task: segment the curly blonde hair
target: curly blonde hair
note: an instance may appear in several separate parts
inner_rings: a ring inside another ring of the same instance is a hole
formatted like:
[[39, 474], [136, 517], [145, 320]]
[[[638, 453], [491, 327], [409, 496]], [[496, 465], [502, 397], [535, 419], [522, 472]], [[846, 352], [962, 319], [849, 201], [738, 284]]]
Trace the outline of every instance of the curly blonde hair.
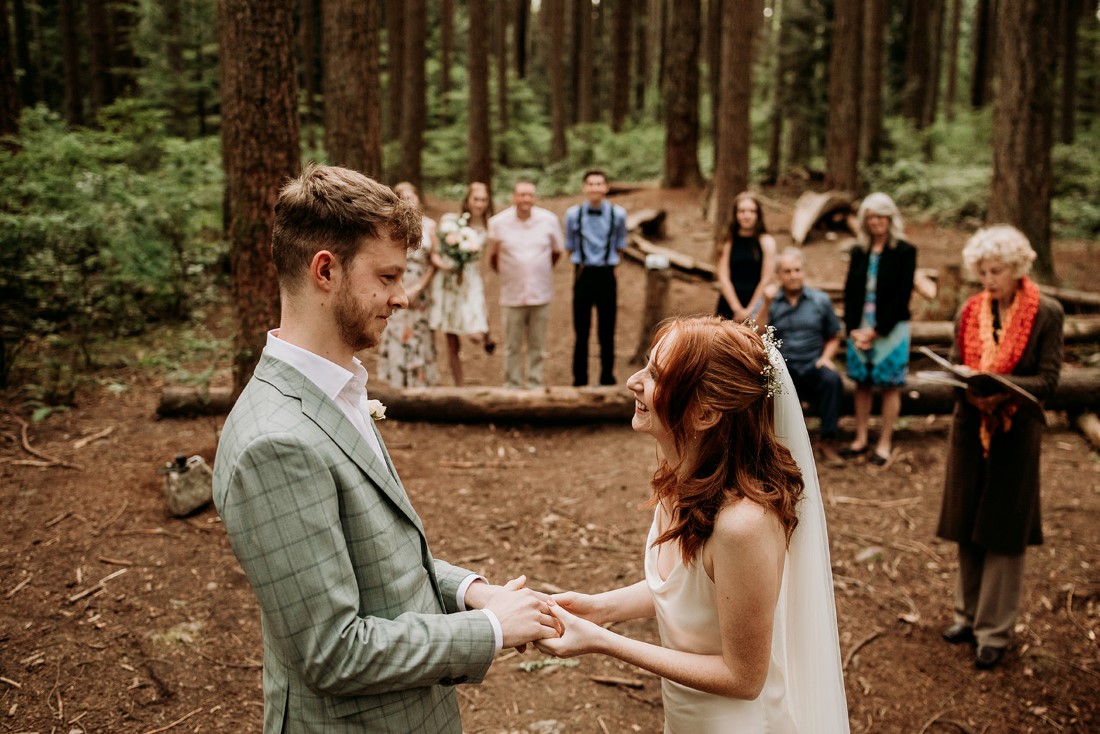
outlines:
[[905, 238], [904, 225], [900, 212], [896, 204], [889, 195], [881, 192], [875, 192], [867, 196], [862, 202], [858, 210], [857, 217], [858, 224], [856, 233], [859, 243], [865, 248], [869, 248], [871, 241], [870, 233], [867, 228], [866, 219], [868, 214], [890, 218], [890, 229], [886, 246], [890, 246]]
[[1028, 239], [1021, 231], [1010, 225], [1001, 224], [980, 229], [969, 239], [962, 252], [963, 261], [970, 276], [977, 277], [976, 270], [981, 261], [988, 259], [996, 259], [1011, 267], [1016, 278], [1021, 278], [1029, 274], [1032, 264], [1037, 256]]

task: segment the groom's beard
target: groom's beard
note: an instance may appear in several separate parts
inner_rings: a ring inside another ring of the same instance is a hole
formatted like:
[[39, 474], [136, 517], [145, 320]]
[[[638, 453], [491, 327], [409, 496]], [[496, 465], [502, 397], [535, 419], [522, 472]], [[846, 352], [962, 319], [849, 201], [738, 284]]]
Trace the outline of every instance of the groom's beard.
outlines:
[[380, 341], [381, 331], [383, 327], [378, 329], [378, 334], [368, 331], [374, 320], [370, 317], [369, 309], [352, 296], [350, 288], [346, 281], [339, 288], [333, 311], [339, 334], [343, 342], [355, 352], [377, 346]]

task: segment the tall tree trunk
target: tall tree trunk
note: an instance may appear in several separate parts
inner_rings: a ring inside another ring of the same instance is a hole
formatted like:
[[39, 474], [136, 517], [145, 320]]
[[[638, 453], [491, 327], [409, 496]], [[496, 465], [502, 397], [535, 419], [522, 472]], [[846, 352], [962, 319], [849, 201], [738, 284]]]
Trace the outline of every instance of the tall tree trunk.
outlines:
[[316, 146], [316, 129], [319, 118], [316, 108], [317, 102], [317, 53], [318, 45], [316, 15], [318, 0], [302, 0], [300, 9], [301, 17], [299, 42], [302, 58], [302, 86], [304, 90], [304, 101], [301, 124], [305, 132], [308, 144], [311, 148]]
[[279, 322], [279, 298], [277, 278], [270, 253], [274, 203], [283, 180], [299, 173], [300, 158], [293, 28], [294, 0], [253, 0], [248, 3], [218, 0], [218, 29], [221, 52], [222, 150], [226, 181], [227, 236], [229, 241], [233, 297], [239, 314], [234, 357], [234, 392], [239, 393], [251, 375], [263, 349], [267, 331]]
[[[808, 166], [814, 150], [816, 128], [821, 126], [815, 120], [825, 106], [818, 77], [831, 49], [829, 32], [823, 30], [824, 24], [816, 9], [806, 0], [786, 0], [784, 6], [784, 45], [781, 52], [784, 58], [783, 65], [790, 69], [790, 81], [788, 85], [787, 146], [785, 157], [787, 168]], [[808, 50], [821, 47], [822, 51], [815, 53]]]
[[108, 2], [111, 19], [110, 25], [111, 37], [111, 50], [113, 85], [113, 93], [116, 98], [131, 95], [136, 91], [136, 73], [138, 69], [138, 62], [134, 49], [133, 37], [137, 21], [137, 4], [132, 2], [116, 2]]
[[832, 46], [829, 68], [829, 106], [826, 136], [826, 184], [834, 189], [855, 193], [861, 188], [858, 173], [862, 51], [862, 0], [836, 0]]
[[679, 0], [675, 5], [675, 17], [668, 30], [668, 46], [665, 51], [666, 61], [664, 93], [665, 113], [664, 186], [674, 188], [702, 186], [703, 180], [698, 161], [699, 121], [699, 47], [701, 14], [699, 0]]
[[591, 0], [576, 0], [577, 56], [575, 56], [575, 71], [577, 91], [576, 121], [582, 123], [593, 122], [593, 95], [594, 57], [592, 6]]
[[998, 0], [977, 0], [973, 34], [973, 58], [970, 95], [970, 105], [977, 110], [986, 106], [990, 100], [990, 92], [993, 79], [996, 73], [995, 62], [996, 34], [997, 29], [996, 15]]
[[[15, 71], [9, 51], [11, 47], [9, 30], [7, 0], [0, 0], [0, 20], [2, 24], [0, 28], [0, 136], [17, 134], [19, 127], [19, 113], [20, 103], [18, 90], [15, 80]], [[7, 372], [0, 372], [0, 378], [6, 377]], [[0, 141], [0, 149], [8, 146]], [[0, 363], [0, 367], [7, 366]]]
[[492, 166], [489, 89], [489, 64], [490, 39], [486, 31], [486, 24], [492, 22], [488, 0], [469, 0], [468, 5], [470, 17], [467, 60], [469, 104], [468, 117], [468, 150], [467, 181], [479, 181], [491, 184]]
[[912, 0], [907, 16], [908, 40], [905, 64], [905, 84], [902, 94], [901, 112], [903, 116], [911, 120], [917, 129], [924, 129], [931, 125], [934, 116], [936, 93], [938, 87], [939, 43], [943, 12], [943, 0]]
[[518, 79], [526, 79], [528, 54], [527, 43], [527, 33], [530, 20], [530, 0], [516, 0], [516, 8], [514, 30], [514, 47], [516, 75]]
[[958, 69], [958, 57], [961, 27], [961, 13], [963, 0], [952, 0], [952, 9], [948, 41], [948, 58], [947, 81], [944, 104], [944, 111], [946, 119], [950, 122], [955, 120], [955, 107], [957, 95]]
[[1054, 269], [1050, 239], [1051, 193], [1051, 158], [1054, 69], [1057, 61], [1057, 10], [1048, 0], [1013, 0], [998, 3], [996, 27], [998, 91], [994, 107], [993, 166], [988, 223], [1012, 223], [1027, 236], [1038, 256], [1035, 264], [1037, 275], [1044, 280], [1054, 279]]
[[634, 28], [633, 2], [629, 0], [618, 0], [613, 8], [612, 29], [613, 63], [611, 78], [611, 127], [614, 132], [621, 132], [624, 128], [630, 112], [631, 68]]
[[781, 152], [784, 122], [789, 96], [787, 77], [787, 55], [782, 51], [789, 35], [789, 26], [783, 4], [777, 4], [777, 15], [773, 17], [774, 29], [774, 65], [772, 81], [772, 101], [769, 119], [769, 135], [765, 182], [770, 185], [778, 181], [782, 163]]
[[[935, 122], [938, 112], [940, 92], [940, 81], [942, 66], [945, 7], [946, 0], [931, 0], [930, 16], [931, 34], [928, 45], [930, 77], [921, 113], [921, 128], [931, 127]], [[927, 152], [930, 158], [930, 148]]]
[[30, 50], [30, 34], [33, 26], [28, 15], [25, 0], [13, 0], [13, 16], [15, 36], [16, 66], [23, 71], [22, 77], [18, 80], [20, 100], [23, 106], [33, 106], [38, 100], [38, 81], [40, 71], [37, 64], [33, 63]]
[[325, 101], [325, 147], [332, 163], [356, 170], [370, 177], [379, 178], [383, 177], [382, 158], [378, 40], [380, 20], [377, 3], [365, 3], [360, 0], [325, 0], [322, 4], [322, 31], [324, 39], [323, 86]]
[[566, 94], [564, 86], [565, 70], [563, 66], [564, 54], [566, 0], [543, 0], [541, 12], [546, 12], [549, 25], [550, 43], [548, 65], [551, 96], [551, 135], [550, 158], [551, 162], [563, 161], [567, 155], [566, 128]]
[[633, 108], [635, 121], [640, 121], [645, 112], [647, 87], [650, 79], [650, 62], [649, 27], [652, 20], [649, 10], [654, 3], [650, 2], [641, 6], [641, 11], [636, 16], [634, 24], [634, 32], [635, 42]]
[[405, 10], [404, 0], [388, 0], [386, 4], [387, 39], [387, 91], [388, 111], [385, 135], [387, 142], [400, 138], [402, 127], [405, 43]]
[[864, 8], [863, 31], [863, 59], [861, 83], [862, 91], [860, 110], [860, 159], [869, 164], [877, 163], [881, 152], [883, 77], [887, 15], [886, 0], [868, 0]]
[[508, 0], [493, 0], [495, 6], [493, 10], [494, 22], [494, 48], [493, 53], [496, 63], [496, 92], [498, 159], [501, 164], [508, 165], [507, 147], [505, 143], [509, 125], [509, 92], [508, 77], [509, 63], [507, 46], [509, 9]]
[[719, 83], [715, 166], [713, 180], [713, 198], [709, 210], [713, 216], [715, 244], [722, 241], [732, 221], [733, 202], [737, 194], [749, 188], [750, 139], [754, 40], [763, 10], [762, 0], [723, 0], [721, 24], [721, 62], [719, 66]]
[[1074, 143], [1076, 100], [1077, 72], [1077, 30], [1081, 15], [1082, 0], [1062, 0], [1059, 7], [1062, 14], [1061, 41], [1061, 68], [1062, 72], [1059, 125], [1059, 142], [1068, 145]]
[[[107, 10], [104, 0], [86, 0], [86, 22], [88, 34], [88, 67], [90, 80], [89, 97], [89, 109], [93, 119], [100, 110], [113, 100], [113, 87], [111, 74], [112, 58], [110, 43], [110, 33]], [[179, 66], [182, 75], [182, 52]]]
[[706, 26], [704, 36], [704, 56], [707, 66], [708, 92], [710, 107], [709, 131], [713, 141], [715, 160], [717, 160], [719, 142], [718, 138], [721, 76], [723, 45], [723, 8], [724, 0], [706, 0]]
[[405, 33], [404, 56], [404, 84], [401, 92], [403, 101], [401, 138], [401, 178], [412, 183], [419, 189], [422, 183], [422, 158], [423, 136], [426, 125], [426, 99], [425, 76], [427, 24], [425, 0], [405, 0], [405, 12], [404, 27]]
[[[441, 0], [440, 9], [440, 72], [439, 97], [441, 108], [441, 115], [444, 125], [449, 124], [451, 118], [450, 113], [449, 93], [451, 88], [451, 57], [453, 48], [454, 24], [454, 11], [453, 0]], [[471, 27], [475, 23], [473, 14], [471, 14]]]
[[657, 87], [660, 92], [657, 96], [657, 115], [662, 114], [664, 105], [663, 92], [665, 88], [668, 63], [669, 27], [671, 11], [669, 5], [669, 0], [653, 0], [654, 10], [652, 17], [655, 21], [651, 34], [650, 42], [657, 53], [656, 64], [656, 77]]
[[77, 0], [59, 0], [59, 25], [62, 48], [62, 63], [65, 95], [64, 100], [65, 119], [71, 125], [83, 124], [84, 116], [83, 98], [79, 58], [80, 54], [77, 35]]
[[[184, 59], [184, 38], [182, 8], [182, 0], [164, 0], [163, 5], [165, 17], [166, 32], [164, 40], [165, 44], [165, 52], [169, 73], [171, 89], [169, 96], [170, 115], [168, 126], [173, 135], [184, 136], [187, 129], [187, 117], [185, 89], [186, 75]], [[91, 10], [91, 3], [89, 3], [89, 13]], [[95, 86], [93, 81], [93, 91]]]
[[29, 9], [30, 13], [31, 35], [33, 42], [33, 66], [37, 69], [35, 93], [36, 100], [50, 104], [54, 96], [48, 88], [45, 58], [42, 10], [39, 2], [33, 2]]

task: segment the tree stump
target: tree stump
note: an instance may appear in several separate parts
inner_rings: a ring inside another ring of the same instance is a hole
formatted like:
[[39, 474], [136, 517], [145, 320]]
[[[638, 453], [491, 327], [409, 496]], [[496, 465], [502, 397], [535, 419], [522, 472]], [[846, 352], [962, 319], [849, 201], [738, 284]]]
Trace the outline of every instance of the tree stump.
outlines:
[[650, 267], [650, 263], [656, 262], [652, 255], [647, 258], [646, 279], [646, 294], [644, 310], [642, 316], [638, 346], [629, 363], [639, 366], [645, 362], [645, 356], [651, 344], [657, 325], [668, 315], [668, 298], [671, 278], [671, 274], [666, 261], [663, 267]]

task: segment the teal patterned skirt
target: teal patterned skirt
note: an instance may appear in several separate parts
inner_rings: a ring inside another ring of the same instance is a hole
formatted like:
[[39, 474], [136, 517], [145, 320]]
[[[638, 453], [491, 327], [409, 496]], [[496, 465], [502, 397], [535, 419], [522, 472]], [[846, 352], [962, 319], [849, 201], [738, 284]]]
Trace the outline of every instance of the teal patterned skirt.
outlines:
[[888, 334], [875, 339], [870, 350], [857, 349], [849, 338], [846, 362], [848, 376], [860, 386], [890, 388], [903, 386], [907, 380], [910, 350], [910, 326], [908, 321], [901, 321]]

